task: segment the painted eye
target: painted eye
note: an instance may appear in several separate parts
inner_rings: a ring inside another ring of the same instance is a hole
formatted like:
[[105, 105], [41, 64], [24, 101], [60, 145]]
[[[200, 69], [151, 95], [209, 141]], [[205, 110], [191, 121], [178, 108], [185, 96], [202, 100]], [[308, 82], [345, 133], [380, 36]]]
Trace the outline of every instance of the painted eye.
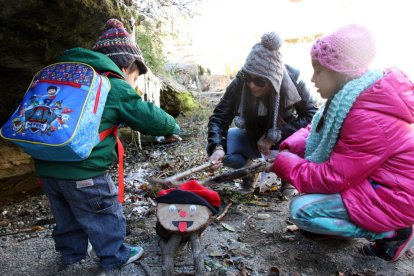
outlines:
[[189, 208], [190, 212], [194, 213], [195, 211], [196, 213], [197, 207], [195, 205], [191, 205]]
[[176, 212], [177, 209], [175, 205], [170, 205], [168, 209], [169, 209], [169, 212]]

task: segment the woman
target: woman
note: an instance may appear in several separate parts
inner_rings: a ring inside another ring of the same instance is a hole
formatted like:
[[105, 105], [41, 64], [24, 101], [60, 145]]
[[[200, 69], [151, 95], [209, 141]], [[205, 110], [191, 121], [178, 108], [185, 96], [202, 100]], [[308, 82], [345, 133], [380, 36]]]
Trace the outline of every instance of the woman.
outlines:
[[[209, 119], [207, 152], [211, 160], [218, 163], [212, 170], [216, 170], [222, 163], [226, 166], [233, 168], [240, 168], [248, 164], [249, 160], [269, 155], [271, 150], [276, 150], [281, 142], [297, 130], [309, 124], [317, 110], [316, 106], [305, 83], [299, 77], [299, 71], [283, 63], [279, 49], [282, 43], [281, 38], [274, 32], [262, 35], [261, 42], [255, 45], [248, 56], [243, 67], [227, 88], [225, 93]], [[256, 176], [250, 176], [242, 180], [242, 185], [244, 189], [250, 190], [254, 184]], [[284, 183], [281, 191], [286, 195], [292, 195], [296, 192], [290, 184]], [[228, 128], [234, 119], [236, 128]]]

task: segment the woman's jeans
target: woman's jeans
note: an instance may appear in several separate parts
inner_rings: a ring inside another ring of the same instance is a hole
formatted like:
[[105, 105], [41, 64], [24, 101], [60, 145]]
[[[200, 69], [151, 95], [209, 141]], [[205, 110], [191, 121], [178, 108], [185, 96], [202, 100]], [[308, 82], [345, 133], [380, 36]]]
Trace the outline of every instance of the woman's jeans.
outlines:
[[227, 153], [223, 160], [223, 165], [235, 169], [242, 168], [247, 164], [249, 160], [262, 157], [261, 155], [257, 148], [258, 147], [252, 147], [248, 138], [247, 133], [245, 129], [235, 128], [231, 128], [228, 130], [227, 141]]
[[79, 181], [58, 179], [42, 177], [41, 180], [42, 189], [47, 196], [50, 202], [52, 211], [56, 222], [52, 235], [55, 242], [55, 248], [62, 256], [62, 261], [67, 265], [75, 263], [84, 258], [87, 252], [88, 238], [100, 260], [103, 269], [110, 269], [119, 267], [126, 262], [130, 255], [130, 248], [123, 244], [126, 233], [126, 221], [122, 211], [122, 207], [118, 202], [117, 189], [108, 173], [102, 175], [89, 179]]
[[336, 194], [309, 194], [298, 196], [292, 199], [290, 203], [290, 210], [291, 220], [301, 229], [314, 233], [354, 238], [365, 238], [369, 240], [374, 240], [381, 239], [391, 234], [390, 232], [376, 233], [365, 230], [355, 224], [350, 220], [345, 206], [339, 193]]

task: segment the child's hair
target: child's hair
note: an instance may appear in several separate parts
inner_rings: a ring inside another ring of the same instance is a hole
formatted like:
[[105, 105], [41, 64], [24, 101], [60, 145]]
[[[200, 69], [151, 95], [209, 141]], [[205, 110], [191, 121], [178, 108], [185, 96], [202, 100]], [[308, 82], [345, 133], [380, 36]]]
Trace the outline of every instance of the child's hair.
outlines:
[[[140, 68], [140, 67], [137, 61], [134, 61], [136, 62], [132, 62], [129, 66], [120, 68], [123, 69], [124, 69], [128, 72], [126, 73], [131, 73], [136, 71], [141, 69]], [[141, 70], [140, 73], [141, 75]]]
[[336, 72], [342, 73], [351, 78], [361, 77], [368, 69], [376, 54], [376, 45], [372, 33], [367, 29], [358, 25], [353, 24], [344, 27], [328, 35], [317, 40], [311, 48], [311, 55], [312, 59], [318, 61], [322, 66], [330, 69]]
[[105, 31], [101, 35], [98, 40], [95, 44], [92, 49], [95, 51], [102, 53], [106, 55], [120, 68], [129, 68], [132, 64], [136, 64], [139, 68], [140, 74], [145, 74], [148, 70], [145, 64], [141, 51], [139, 47], [135, 42], [134, 37], [127, 32], [123, 25], [119, 20], [112, 18], [107, 21]]

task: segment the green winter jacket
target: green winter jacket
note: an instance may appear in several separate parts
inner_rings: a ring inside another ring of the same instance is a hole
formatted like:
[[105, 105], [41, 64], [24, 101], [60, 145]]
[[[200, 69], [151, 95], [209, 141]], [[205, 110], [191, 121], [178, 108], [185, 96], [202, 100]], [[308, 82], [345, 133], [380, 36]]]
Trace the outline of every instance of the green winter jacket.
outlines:
[[[120, 78], [110, 77], [111, 88], [105, 105], [99, 129], [100, 132], [122, 123], [146, 135], [163, 136], [174, 134], [178, 134], [180, 130], [173, 117], [168, 114], [160, 108], [149, 102], [144, 101], [126, 81]], [[80, 180], [94, 177], [105, 173], [116, 159], [117, 155], [115, 150], [116, 146], [116, 139], [114, 135], [109, 135], [93, 149], [90, 156], [85, 160], [78, 162], [60, 162], [44, 161], [35, 159], [35, 170], [37, 176], [50, 177], [62, 179]], [[75, 48], [66, 51], [63, 55], [58, 58], [58, 62], [82, 62], [90, 65], [100, 72], [112, 72], [118, 75], [125, 76], [116, 64], [104, 54], [81, 48]]]

